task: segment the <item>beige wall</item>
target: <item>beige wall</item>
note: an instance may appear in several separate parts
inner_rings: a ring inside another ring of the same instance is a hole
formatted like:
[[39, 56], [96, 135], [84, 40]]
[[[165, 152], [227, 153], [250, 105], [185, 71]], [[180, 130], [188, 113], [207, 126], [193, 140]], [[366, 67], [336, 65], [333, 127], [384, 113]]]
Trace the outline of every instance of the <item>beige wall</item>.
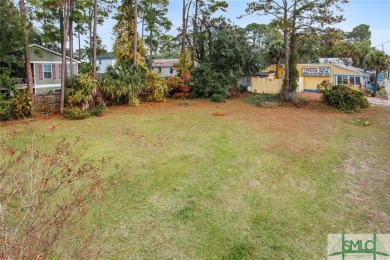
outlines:
[[[299, 91], [310, 90], [317, 90], [318, 85], [322, 83], [325, 80], [329, 80], [330, 84], [334, 84], [334, 75], [361, 75], [360, 73], [344, 68], [339, 67], [333, 64], [298, 64], [297, 67], [299, 74]], [[303, 67], [330, 67], [330, 76], [303, 76]], [[257, 89], [258, 93], [263, 93], [265, 86], [269, 87], [267, 86], [271, 83], [264, 84], [266, 83], [258, 83], [254, 82], [256, 83], [252, 83], [252, 92]], [[263, 71], [268, 71], [268, 72], [276, 70], [276, 65], [272, 65]], [[283, 66], [279, 66], [280, 77], [284, 76], [284, 70]], [[350, 86], [355, 89], [359, 89], [361, 86]], [[275, 91], [275, 89], [271, 88], [272, 91]], [[268, 91], [270, 89], [265, 89]]]
[[254, 93], [276, 94], [280, 92], [283, 82], [281, 79], [271, 79], [267, 78], [251, 77], [251, 92]]

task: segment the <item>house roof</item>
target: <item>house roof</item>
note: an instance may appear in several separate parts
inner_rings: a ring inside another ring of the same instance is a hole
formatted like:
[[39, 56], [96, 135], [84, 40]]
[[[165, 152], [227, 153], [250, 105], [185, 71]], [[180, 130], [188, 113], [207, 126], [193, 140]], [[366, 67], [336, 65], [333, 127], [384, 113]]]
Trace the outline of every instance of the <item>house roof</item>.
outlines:
[[109, 52], [109, 53], [102, 54], [97, 56], [96, 59], [98, 60], [111, 59], [115, 59], [114, 53], [113, 52]]
[[260, 72], [252, 76], [263, 77], [267, 77], [271, 75], [273, 75], [277, 72], [272, 71], [268, 72], [267, 71], [264, 71]]
[[351, 66], [349, 66], [342, 64], [334, 64], [335, 66], [349, 70], [354, 72], [359, 73], [362, 75], [367, 76], [366, 72], [365, 74], [363, 69], [362, 71], [362, 69]]
[[154, 61], [153, 59], [152, 67], [172, 67], [176, 66], [179, 62], [179, 59], [155, 59]]
[[344, 64], [344, 65], [348, 64], [352, 64], [352, 59], [350, 58], [319, 58], [319, 62], [322, 63], [327, 64], [331, 63], [336, 64]]
[[[59, 53], [44, 47], [36, 44], [32, 44], [28, 46], [31, 48], [32, 47], [36, 47], [42, 49], [58, 56], [62, 57], [62, 54]], [[82, 63], [79, 60], [73, 59], [73, 62], [78, 63]], [[66, 56], [67, 59], [70, 59], [70, 57]]]

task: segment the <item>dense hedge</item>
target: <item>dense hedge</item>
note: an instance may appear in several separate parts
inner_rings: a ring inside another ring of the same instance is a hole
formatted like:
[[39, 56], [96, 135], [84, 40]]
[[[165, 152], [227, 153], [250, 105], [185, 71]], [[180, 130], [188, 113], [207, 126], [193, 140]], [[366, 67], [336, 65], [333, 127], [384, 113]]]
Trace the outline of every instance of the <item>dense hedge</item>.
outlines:
[[367, 108], [370, 106], [367, 100], [361, 92], [352, 89], [346, 86], [335, 86], [330, 89], [322, 90], [323, 97], [325, 102], [329, 105], [334, 107], [339, 110], [347, 112], [352, 112]]

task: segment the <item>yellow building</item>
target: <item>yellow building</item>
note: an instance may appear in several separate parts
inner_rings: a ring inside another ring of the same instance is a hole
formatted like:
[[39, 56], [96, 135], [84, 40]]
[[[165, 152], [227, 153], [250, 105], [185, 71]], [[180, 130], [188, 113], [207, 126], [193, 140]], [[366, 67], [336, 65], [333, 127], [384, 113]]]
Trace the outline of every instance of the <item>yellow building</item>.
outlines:
[[[311, 92], [318, 91], [318, 87], [324, 80], [328, 80], [333, 85], [347, 85], [357, 90], [366, 85], [368, 78], [364, 71], [354, 67], [341, 64], [325, 63], [319, 64], [298, 64], [297, 68], [299, 72], [299, 79], [298, 83], [299, 87], [298, 91], [307, 91]], [[279, 78], [283, 78], [285, 73], [284, 66], [280, 65], [278, 68], [278, 74]], [[271, 72], [276, 72], [276, 65], [273, 65], [269, 67], [264, 71]]]

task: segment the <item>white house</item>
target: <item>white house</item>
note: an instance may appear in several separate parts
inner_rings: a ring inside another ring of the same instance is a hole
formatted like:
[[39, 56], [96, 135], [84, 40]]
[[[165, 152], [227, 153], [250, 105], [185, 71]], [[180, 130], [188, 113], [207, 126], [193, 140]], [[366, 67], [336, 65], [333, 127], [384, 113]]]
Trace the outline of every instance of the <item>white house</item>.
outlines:
[[165, 77], [165, 78], [176, 75], [176, 66], [179, 62], [179, 59], [154, 59], [152, 65], [152, 70], [156, 72], [159, 72], [161, 77]]
[[103, 74], [107, 71], [107, 67], [111, 65], [112, 66], [114, 66], [116, 62], [113, 51], [108, 53], [99, 55], [96, 58], [96, 65], [98, 68], [97, 73], [99, 74]]

